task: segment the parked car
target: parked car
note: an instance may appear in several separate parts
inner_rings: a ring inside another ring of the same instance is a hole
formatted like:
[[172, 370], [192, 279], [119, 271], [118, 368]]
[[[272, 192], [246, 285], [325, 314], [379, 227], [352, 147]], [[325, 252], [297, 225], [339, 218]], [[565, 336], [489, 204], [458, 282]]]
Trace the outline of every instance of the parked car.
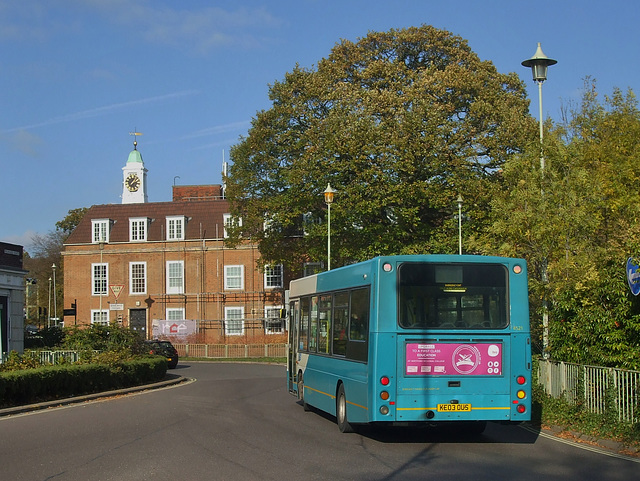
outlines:
[[168, 368], [173, 369], [177, 367], [178, 361], [178, 353], [177, 351], [170, 341], [162, 340], [148, 340], [144, 343], [149, 349], [149, 354], [160, 355], [165, 356], [167, 360]]

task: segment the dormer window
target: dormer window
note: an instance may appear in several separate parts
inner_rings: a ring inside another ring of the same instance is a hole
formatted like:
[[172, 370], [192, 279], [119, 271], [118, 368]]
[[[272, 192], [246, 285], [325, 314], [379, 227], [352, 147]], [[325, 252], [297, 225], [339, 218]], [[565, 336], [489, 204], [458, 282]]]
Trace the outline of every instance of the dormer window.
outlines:
[[111, 223], [109, 219], [92, 219], [92, 243], [109, 243], [109, 232]]
[[234, 217], [230, 214], [223, 214], [224, 239], [229, 237], [227, 229], [229, 228], [238, 227], [242, 226], [242, 218], [238, 218]]
[[147, 234], [148, 218], [129, 218], [130, 232], [130, 241], [134, 242], [147, 241]]
[[166, 219], [166, 224], [167, 234], [166, 236], [167, 240], [185, 240], [185, 216], [168, 216]]

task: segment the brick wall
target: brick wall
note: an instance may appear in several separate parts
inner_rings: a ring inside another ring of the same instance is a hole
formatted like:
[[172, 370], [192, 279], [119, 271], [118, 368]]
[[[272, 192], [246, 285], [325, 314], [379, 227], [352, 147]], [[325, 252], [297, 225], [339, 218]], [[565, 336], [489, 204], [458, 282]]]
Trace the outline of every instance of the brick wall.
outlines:
[[222, 185], [173, 185], [173, 201], [184, 201], [202, 199], [222, 198]]

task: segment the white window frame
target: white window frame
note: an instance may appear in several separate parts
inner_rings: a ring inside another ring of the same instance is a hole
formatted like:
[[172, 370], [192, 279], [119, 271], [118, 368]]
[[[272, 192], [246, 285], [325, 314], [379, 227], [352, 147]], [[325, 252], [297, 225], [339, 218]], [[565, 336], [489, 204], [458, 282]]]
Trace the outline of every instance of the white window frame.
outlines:
[[[184, 287], [184, 261], [166, 261], [166, 290], [167, 294], [183, 294], [185, 290]], [[175, 275], [176, 271], [172, 271], [172, 266], [179, 266], [179, 276]]]
[[[265, 306], [265, 334], [280, 334], [284, 333], [284, 323], [285, 319], [281, 318], [280, 313], [284, 306]], [[278, 330], [272, 329], [270, 323], [269, 319], [276, 319], [279, 321], [279, 325]]]
[[185, 235], [186, 223], [185, 216], [166, 216], [166, 240], [185, 240]]
[[109, 310], [91, 309], [91, 324], [94, 325], [105, 325], [105, 326], [109, 325]]
[[[108, 295], [109, 275], [109, 263], [91, 263], [91, 283], [92, 295], [97, 296], [103, 295]], [[96, 288], [96, 282], [100, 282], [100, 280], [96, 274], [96, 269], [104, 266], [104, 289], [100, 290]]]
[[[144, 261], [140, 262], [129, 262], [129, 277], [130, 295], [147, 295], [147, 281], [148, 277], [147, 272], [147, 263]], [[134, 266], [143, 266], [143, 277], [142, 281], [143, 285], [143, 291], [134, 291], [134, 285], [138, 283], [138, 278], [134, 278]], [[134, 279], [136, 282], [134, 283]]]
[[109, 243], [110, 219], [92, 219], [92, 243], [96, 244], [103, 243]]
[[244, 312], [244, 306], [225, 306], [225, 334], [229, 336], [238, 335], [244, 335], [245, 331]]
[[129, 222], [130, 242], [142, 242], [147, 240], [148, 222], [148, 218], [130, 218]]
[[223, 214], [223, 226], [224, 238], [228, 238], [229, 236], [228, 237], [227, 227], [229, 226], [241, 227], [242, 225], [242, 218], [234, 218], [231, 213], [227, 213]]
[[181, 320], [185, 320], [185, 309], [183, 308], [166, 308], [166, 320], [172, 320], [176, 321]]
[[[265, 289], [283, 288], [283, 267], [282, 263], [277, 265], [269, 265], [265, 266], [264, 277], [264, 283]], [[275, 269], [279, 270], [279, 273], [273, 273]]]
[[[244, 290], [244, 265], [224, 265], [224, 290]], [[235, 272], [239, 268], [239, 273]]]

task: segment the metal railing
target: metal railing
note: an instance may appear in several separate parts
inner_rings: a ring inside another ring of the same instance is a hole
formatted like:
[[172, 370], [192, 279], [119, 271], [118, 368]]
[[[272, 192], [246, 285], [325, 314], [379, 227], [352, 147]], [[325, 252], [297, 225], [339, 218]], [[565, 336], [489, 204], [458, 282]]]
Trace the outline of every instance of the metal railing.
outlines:
[[555, 398], [562, 398], [571, 404], [582, 404], [587, 411], [598, 414], [611, 414], [610, 410], [616, 410], [619, 422], [640, 422], [640, 371], [632, 371], [620, 369], [591, 366], [545, 360], [539, 359], [538, 380], [547, 394]]
[[209, 358], [239, 358], [286, 357], [286, 343], [268, 344], [173, 344], [177, 350], [179, 356], [184, 357]]
[[[64, 350], [48, 351], [44, 350], [38, 351], [25, 350], [23, 355], [29, 356], [38, 360], [43, 364], [56, 364], [63, 360], [70, 363], [78, 362], [80, 358], [80, 351], [72, 350]], [[98, 351], [93, 351], [97, 353]]]

